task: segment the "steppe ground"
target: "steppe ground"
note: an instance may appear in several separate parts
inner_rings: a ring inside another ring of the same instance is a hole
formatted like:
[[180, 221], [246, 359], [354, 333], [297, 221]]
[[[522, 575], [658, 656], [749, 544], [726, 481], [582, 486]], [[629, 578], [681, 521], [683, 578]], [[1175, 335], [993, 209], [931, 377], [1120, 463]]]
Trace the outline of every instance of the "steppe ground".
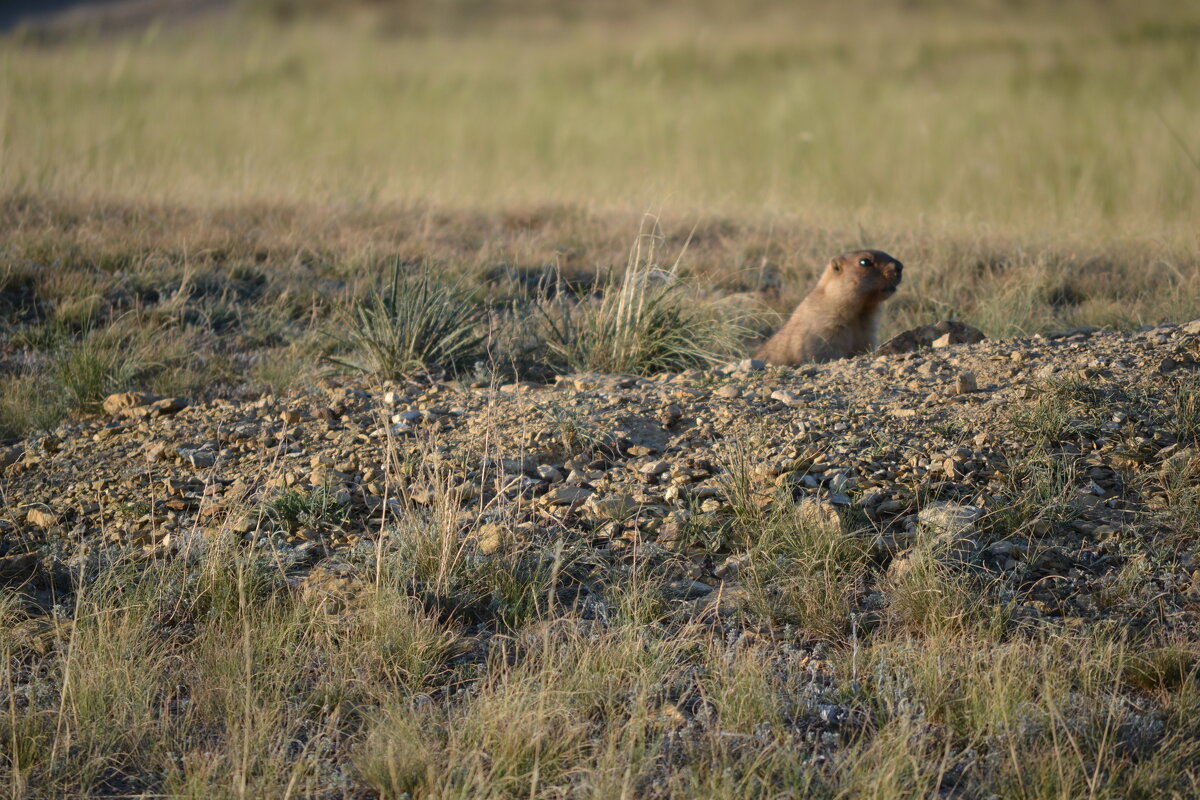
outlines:
[[[1158, 326], [1200, 317], [1200, 8], [1174, 2], [754, 3], [413, 3], [256, 0], [205, 16], [134, 29], [20, 28], [0, 38], [0, 795], [15, 797], [1200, 797], [1200, 678], [1197, 669], [1200, 388], [1193, 329]], [[829, 254], [866, 245], [890, 251], [908, 267], [883, 333], [959, 318], [1006, 342], [943, 357], [872, 357], [820, 371], [711, 369], [739, 359], [803, 295]], [[605, 402], [662, 427], [643, 442]], [[969, 516], [969, 531], [926, 531], [934, 513]], [[871, 414], [929, 424], [871, 428]], [[303, 450], [303, 470], [279, 466]]]

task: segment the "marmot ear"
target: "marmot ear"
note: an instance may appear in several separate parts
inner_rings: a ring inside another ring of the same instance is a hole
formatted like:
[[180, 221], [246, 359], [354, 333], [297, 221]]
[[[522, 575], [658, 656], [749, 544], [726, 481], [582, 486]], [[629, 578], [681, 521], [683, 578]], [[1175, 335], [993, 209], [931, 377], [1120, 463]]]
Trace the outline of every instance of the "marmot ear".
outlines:
[[840, 273], [842, 268], [841, 260], [836, 257], [830, 261], [829, 266], [834, 272]]

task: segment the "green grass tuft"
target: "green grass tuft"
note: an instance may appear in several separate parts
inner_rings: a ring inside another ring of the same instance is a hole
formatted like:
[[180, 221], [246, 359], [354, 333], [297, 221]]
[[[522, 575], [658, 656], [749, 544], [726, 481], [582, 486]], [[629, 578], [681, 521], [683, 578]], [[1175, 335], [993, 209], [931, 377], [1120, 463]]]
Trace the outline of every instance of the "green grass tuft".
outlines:
[[365, 302], [347, 312], [345, 335], [333, 335], [354, 353], [349, 357], [329, 356], [331, 362], [367, 373], [378, 379], [395, 379], [440, 368], [453, 373], [469, 365], [480, 356], [486, 338], [484, 330], [485, 319], [481, 308], [469, 294], [456, 285], [444, 283], [426, 270], [414, 276], [405, 276], [397, 263], [387, 288], [376, 288]]
[[655, 250], [662, 238], [658, 233], [640, 234], [630, 254], [628, 266], [621, 276], [611, 274], [595, 294], [559, 295], [536, 306], [544, 324], [544, 338], [550, 364], [559, 373], [593, 371], [621, 374], [650, 375], [658, 372], [707, 367], [732, 357], [749, 332], [728, 310], [712, 303], [699, 302], [687, 289], [676, 268], [665, 269], [654, 265]]

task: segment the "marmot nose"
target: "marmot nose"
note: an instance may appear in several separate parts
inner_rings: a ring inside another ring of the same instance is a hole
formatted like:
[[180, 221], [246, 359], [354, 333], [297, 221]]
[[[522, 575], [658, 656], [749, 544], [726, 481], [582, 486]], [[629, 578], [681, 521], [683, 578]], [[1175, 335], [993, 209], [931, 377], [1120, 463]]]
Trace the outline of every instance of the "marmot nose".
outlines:
[[890, 279], [896, 283], [899, 283], [901, 279], [903, 269], [903, 265], [899, 262], [890, 262], [885, 269], [885, 273]]

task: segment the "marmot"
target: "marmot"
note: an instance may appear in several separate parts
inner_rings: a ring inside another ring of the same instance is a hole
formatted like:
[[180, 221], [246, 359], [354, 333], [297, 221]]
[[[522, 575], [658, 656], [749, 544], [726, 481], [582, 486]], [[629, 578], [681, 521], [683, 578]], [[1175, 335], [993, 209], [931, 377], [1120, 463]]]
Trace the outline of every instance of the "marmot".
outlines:
[[867, 352], [875, 346], [881, 304], [895, 293], [901, 280], [903, 265], [887, 253], [875, 250], [860, 250], [839, 255], [830, 261], [816, 286], [797, 307], [789, 319], [756, 353], [755, 358], [777, 365], [787, 365], [834, 360]]

